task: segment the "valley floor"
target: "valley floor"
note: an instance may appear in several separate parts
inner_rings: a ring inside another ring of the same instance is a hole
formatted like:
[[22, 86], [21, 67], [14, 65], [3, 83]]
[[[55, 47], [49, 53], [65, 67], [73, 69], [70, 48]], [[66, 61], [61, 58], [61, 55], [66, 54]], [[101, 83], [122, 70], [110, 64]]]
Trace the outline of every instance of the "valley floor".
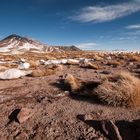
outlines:
[[[1, 95], [0, 108], [1, 111], [0, 116], [0, 139], [3, 140], [19, 139], [20, 140], [33, 139], [37, 140], [42, 139], [47, 140], [52, 140], [56, 139], [61, 140], [89, 140], [93, 139], [98, 140], [109, 139], [109, 137], [104, 134], [101, 129], [97, 124], [102, 124], [102, 120], [111, 120], [116, 123], [120, 126], [122, 136], [127, 140], [136, 138], [136, 134], [133, 128], [131, 128], [131, 121], [140, 119], [140, 108], [136, 108], [128, 109], [120, 107], [113, 107], [102, 104], [98, 102], [93, 98], [84, 97], [71, 95], [67, 90], [58, 80], [62, 78], [61, 76], [67, 74], [65, 73], [70, 73], [76, 76], [81, 78], [90, 80], [97, 79], [99, 75], [95, 70], [89, 69], [78, 68], [77, 66], [64, 66], [63, 70], [59, 71], [54, 75], [43, 77], [25, 77], [18, 79], [14, 80], [10, 80], [0, 81], [0, 97]], [[25, 112], [20, 117], [21, 122], [16, 121], [16, 110], [12, 117], [9, 115], [16, 109], [22, 110], [22, 107]], [[31, 114], [30, 118], [24, 120], [24, 116], [29, 115]], [[30, 109], [29, 114], [28, 113], [28, 109]]]
[[[0, 80], [0, 140], [30, 140], [28, 139], [37, 140], [104, 140], [108, 139], [119, 140], [123, 139], [126, 140], [135, 140], [140, 138], [140, 107], [133, 108], [117, 107], [110, 106], [102, 103], [95, 98], [78, 95], [73, 95], [68, 87], [62, 81], [66, 74], [71, 74], [78, 78], [82, 79], [84, 81], [97, 81], [113, 75], [122, 71], [128, 71], [134, 75], [139, 79], [140, 77], [140, 58], [139, 54], [96, 54], [93, 52], [80, 52], [52, 54], [50, 53], [42, 55], [36, 54], [26, 54], [19, 56], [1, 55], [1, 72], [6, 69], [18, 67], [18, 63], [10, 63], [18, 61], [23, 58], [29, 62], [31, 66], [29, 70], [37, 70], [31, 75], [22, 77], [18, 79], [8, 80]], [[91, 63], [86, 62], [87, 60], [82, 65], [76, 62], [68, 62], [70, 63], [61, 65], [57, 68], [32, 62], [39, 62], [42, 58], [46, 61], [50, 59], [79, 58], [81, 57], [91, 59]]]

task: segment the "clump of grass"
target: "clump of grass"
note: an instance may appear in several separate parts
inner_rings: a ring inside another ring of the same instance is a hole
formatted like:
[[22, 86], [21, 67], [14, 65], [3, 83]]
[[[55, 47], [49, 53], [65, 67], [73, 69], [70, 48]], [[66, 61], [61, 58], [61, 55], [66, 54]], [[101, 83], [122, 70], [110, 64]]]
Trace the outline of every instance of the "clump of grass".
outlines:
[[29, 63], [31, 68], [35, 68], [35, 69], [40, 65], [39, 61], [37, 61], [29, 60], [28, 63]]
[[84, 63], [80, 64], [80, 67], [85, 68], [93, 69], [97, 70], [100, 69], [98, 65], [96, 64], [90, 63], [92, 62], [86, 62], [88, 63]]
[[45, 76], [52, 75], [56, 73], [56, 71], [60, 69], [59, 66], [53, 65], [49, 65], [51, 66], [39, 67], [35, 69], [31, 71], [33, 72], [30, 74], [30, 76], [35, 77], [40, 77]]
[[133, 61], [140, 62], [140, 55], [136, 55], [136, 54], [129, 53], [128, 55], [127, 53], [127, 58], [129, 61]]
[[88, 82], [78, 79], [72, 75], [67, 75], [65, 81], [71, 88], [72, 93], [74, 93], [80, 95], [96, 97], [102, 102], [108, 105], [117, 106], [131, 107], [135, 107], [140, 106], [140, 79], [127, 72], [122, 72], [110, 78], [108, 78], [105, 80], [101, 80], [101, 82]]
[[37, 70], [33, 70], [31, 75], [29, 76], [35, 77], [39, 77], [51, 75], [55, 74], [56, 71], [55, 70], [47, 69], [35, 69]]
[[70, 74], [67, 74], [65, 79], [64, 79], [66, 84], [70, 87], [72, 93], [75, 94], [87, 96], [93, 96], [92, 93], [93, 89], [94, 89], [101, 83], [98, 81], [84, 81], [78, 78], [77, 78], [74, 76]]
[[95, 54], [93, 58], [97, 61], [99, 61], [103, 60], [103, 56], [99, 55], [100, 54]]
[[110, 61], [109, 62], [108, 60], [107, 65], [115, 67], [120, 66], [122, 63], [120, 61], [112, 60]]

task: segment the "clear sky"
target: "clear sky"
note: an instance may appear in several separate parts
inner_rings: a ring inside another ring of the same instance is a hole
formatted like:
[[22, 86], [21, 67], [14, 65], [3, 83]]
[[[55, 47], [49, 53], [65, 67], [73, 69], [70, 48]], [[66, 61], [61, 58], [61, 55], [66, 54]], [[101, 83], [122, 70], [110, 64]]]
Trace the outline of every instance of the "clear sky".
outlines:
[[134, 50], [140, 50], [140, 0], [0, 0], [0, 39], [1, 39], [11, 34], [16, 34], [33, 38], [47, 44], [52, 45], [76, 45], [81, 48], [86, 49], [120, 49], [127, 50], [125, 49]]

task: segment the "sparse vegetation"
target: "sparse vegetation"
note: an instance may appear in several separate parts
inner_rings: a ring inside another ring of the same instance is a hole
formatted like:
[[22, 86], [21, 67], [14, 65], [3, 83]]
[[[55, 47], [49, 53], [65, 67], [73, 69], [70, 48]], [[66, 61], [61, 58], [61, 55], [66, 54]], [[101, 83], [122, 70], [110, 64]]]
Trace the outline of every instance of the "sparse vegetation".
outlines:
[[140, 85], [140, 80], [129, 73], [127, 72], [121, 72], [120, 74], [116, 75], [111, 78], [104, 80], [101, 82], [100, 83], [96, 82], [85, 82], [79, 79], [78, 79], [71, 75], [70, 74], [66, 76], [65, 82], [69, 84], [71, 88], [72, 92], [80, 95], [98, 97], [100, 101], [101, 101], [109, 105], [116, 106], [135, 107], [140, 106], [140, 90], [139, 83]]

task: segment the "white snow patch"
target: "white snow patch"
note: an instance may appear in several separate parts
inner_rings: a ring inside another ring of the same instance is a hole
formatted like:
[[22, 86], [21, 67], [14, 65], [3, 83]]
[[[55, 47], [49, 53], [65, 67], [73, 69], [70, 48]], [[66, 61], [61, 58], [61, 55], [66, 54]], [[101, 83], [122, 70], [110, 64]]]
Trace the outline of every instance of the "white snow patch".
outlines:
[[24, 44], [17, 49], [19, 50], [23, 49], [30, 50], [31, 49], [42, 50], [42, 48], [36, 47], [36, 46], [29, 43], [26, 43]]
[[22, 70], [25, 69], [29, 69], [30, 68], [30, 64], [26, 62], [24, 63], [22, 63], [17, 67]]
[[32, 71], [23, 71], [18, 69], [12, 68], [14, 69], [10, 69], [3, 72], [0, 72], [0, 79], [6, 80], [7, 79], [14, 79], [21, 78], [19, 77], [25, 76], [32, 73]]

